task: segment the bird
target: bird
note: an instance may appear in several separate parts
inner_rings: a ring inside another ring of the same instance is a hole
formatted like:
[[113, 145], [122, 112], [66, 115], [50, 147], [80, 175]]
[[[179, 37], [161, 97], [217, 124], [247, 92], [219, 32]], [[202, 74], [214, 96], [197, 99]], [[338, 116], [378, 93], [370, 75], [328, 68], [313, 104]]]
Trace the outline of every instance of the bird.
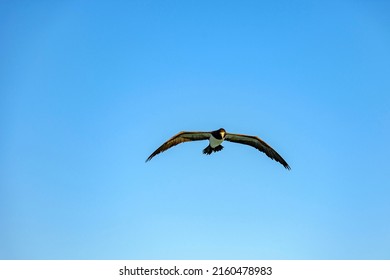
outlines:
[[209, 155], [215, 152], [221, 151], [224, 147], [221, 145], [223, 141], [227, 141], [251, 146], [264, 153], [270, 158], [278, 162], [282, 165], [288, 170], [291, 169], [287, 162], [270, 146], [260, 138], [256, 136], [245, 135], [243, 134], [228, 133], [222, 128], [214, 131], [209, 132], [191, 131], [182, 131], [178, 133], [172, 137], [164, 143], [149, 156], [146, 160], [146, 162], [150, 161], [153, 157], [160, 153], [164, 152], [172, 147], [185, 142], [205, 140], [209, 140], [209, 145], [203, 149], [203, 154]]

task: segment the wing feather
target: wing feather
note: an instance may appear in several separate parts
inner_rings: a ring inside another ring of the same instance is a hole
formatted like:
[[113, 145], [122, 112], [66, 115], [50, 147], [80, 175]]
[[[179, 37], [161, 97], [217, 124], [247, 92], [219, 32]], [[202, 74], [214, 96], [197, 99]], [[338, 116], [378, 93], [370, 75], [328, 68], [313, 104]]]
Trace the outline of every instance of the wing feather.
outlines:
[[261, 139], [259, 137], [240, 134], [237, 134], [227, 133], [225, 139], [226, 140], [232, 142], [243, 144], [251, 146], [264, 153], [270, 158], [280, 163], [287, 169], [291, 169], [289, 165], [287, 163], [274, 149]]
[[192, 141], [206, 140], [210, 138], [211, 133], [209, 132], [190, 132], [182, 131], [172, 137], [164, 143], [147, 158], [146, 162], [151, 160], [152, 158], [158, 154], [167, 150], [172, 147], [177, 145], [181, 143]]

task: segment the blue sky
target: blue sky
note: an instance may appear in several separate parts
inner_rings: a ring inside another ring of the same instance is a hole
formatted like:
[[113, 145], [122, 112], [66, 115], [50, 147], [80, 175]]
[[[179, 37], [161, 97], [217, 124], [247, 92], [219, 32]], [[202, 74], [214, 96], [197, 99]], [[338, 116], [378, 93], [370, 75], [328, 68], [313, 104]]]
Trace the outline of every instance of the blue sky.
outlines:
[[[0, 5], [0, 129], [0, 259], [390, 259], [390, 168], [388, 164], [390, 136], [390, 4], [385, 1], [2, 1]], [[146, 164], [145, 159], [168, 138], [182, 130], [214, 130], [221, 127], [230, 132], [258, 135], [280, 153], [293, 169], [288, 171], [251, 147], [226, 142], [224, 151], [208, 156], [201, 154], [206, 142], [184, 143], [156, 157]]]

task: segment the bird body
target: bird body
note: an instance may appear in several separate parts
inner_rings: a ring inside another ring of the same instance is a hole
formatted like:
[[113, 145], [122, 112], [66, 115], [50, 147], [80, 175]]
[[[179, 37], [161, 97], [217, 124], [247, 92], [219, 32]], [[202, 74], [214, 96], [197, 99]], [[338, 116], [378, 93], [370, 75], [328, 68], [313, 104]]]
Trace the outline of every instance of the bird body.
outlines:
[[211, 153], [221, 151], [223, 148], [222, 144], [224, 140], [228, 141], [247, 145], [251, 146], [264, 153], [269, 157], [283, 165], [286, 169], [290, 169], [290, 167], [284, 159], [270, 146], [265, 142], [259, 138], [255, 136], [240, 134], [227, 133], [224, 128], [219, 129], [214, 131], [208, 132], [186, 132], [184, 131], [177, 134], [164, 143], [155, 151], [148, 157], [146, 161], [150, 160], [156, 155], [167, 150], [172, 147], [181, 143], [192, 141], [209, 140], [209, 144], [203, 151], [204, 154], [210, 155]]
[[219, 139], [215, 138], [211, 133], [211, 135], [209, 139], [209, 145], [213, 148], [214, 148], [220, 145], [224, 140], [224, 138]]

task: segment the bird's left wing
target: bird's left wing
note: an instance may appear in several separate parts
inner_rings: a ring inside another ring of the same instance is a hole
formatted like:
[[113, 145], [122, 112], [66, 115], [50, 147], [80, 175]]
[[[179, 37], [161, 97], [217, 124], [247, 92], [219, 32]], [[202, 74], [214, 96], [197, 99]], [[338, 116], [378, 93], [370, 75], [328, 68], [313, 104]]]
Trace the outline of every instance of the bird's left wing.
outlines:
[[265, 142], [258, 137], [254, 136], [245, 135], [241, 134], [237, 134], [227, 133], [225, 137], [225, 140], [232, 142], [248, 145], [253, 147], [264, 153], [269, 157], [274, 160], [275, 160], [283, 165], [286, 169], [290, 169], [290, 167], [284, 159], [270, 146]]
[[188, 132], [182, 131], [175, 135], [163, 144], [147, 158], [146, 162], [150, 160], [155, 156], [160, 153], [165, 151], [172, 147], [181, 143], [191, 141], [206, 140], [210, 138], [211, 133], [209, 132]]

